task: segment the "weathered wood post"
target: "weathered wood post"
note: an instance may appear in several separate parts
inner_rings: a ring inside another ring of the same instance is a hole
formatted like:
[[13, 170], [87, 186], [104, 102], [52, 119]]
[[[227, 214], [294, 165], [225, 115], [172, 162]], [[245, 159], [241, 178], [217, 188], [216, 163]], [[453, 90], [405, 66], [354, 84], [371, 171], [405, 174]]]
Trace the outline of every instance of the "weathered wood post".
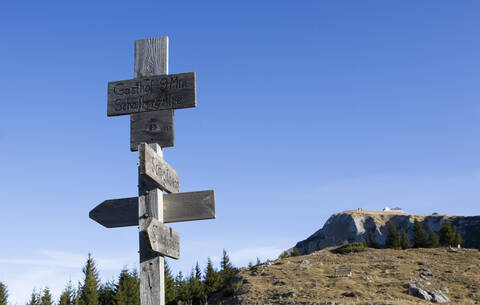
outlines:
[[168, 75], [168, 36], [135, 41], [135, 79], [108, 83], [107, 115], [111, 116], [131, 114], [131, 130], [130, 149], [134, 151], [138, 150], [139, 157], [138, 180], [138, 197], [109, 200], [103, 202], [90, 211], [89, 217], [108, 228], [139, 225], [140, 289], [140, 297], [141, 305], [165, 305], [164, 255], [178, 260], [180, 254], [179, 234], [162, 223], [210, 219], [215, 219], [215, 196], [213, 190], [183, 193], [179, 193], [180, 185], [177, 173], [163, 158], [162, 147], [173, 146], [173, 109], [196, 107], [196, 78], [194, 72]]
[[[167, 109], [158, 111], [130, 115], [131, 134], [130, 141], [130, 147], [132, 151], [136, 151], [140, 142], [157, 143], [162, 147], [169, 147], [174, 145], [173, 109]], [[164, 75], [168, 74], [168, 53], [169, 41], [167, 36], [135, 41], [135, 47], [134, 78], [138, 78], [159, 75]]]
[[[139, 246], [140, 268], [140, 295], [141, 305], [165, 305], [164, 257], [158, 253], [152, 251], [147, 247], [145, 232], [145, 225], [148, 217], [153, 217], [163, 223], [163, 197], [162, 193], [155, 184], [141, 174], [139, 162], [138, 183], [138, 188]], [[168, 37], [162, 37], [135, 41], [135, 49], [134, 78], [168, 74]], [[156, 112], [147, 113], [131, 114], [131, 147], [138, 144], [134, 142], [134, 134], [132, 126], [139, 121], [148, 121], [155, 116]], [[160, 146], [155, 143], [150, 144], [154, 151], [163, 159], [163, 153]], [[167, 116], [171, 115], [173, 119], [173, 110], [160, 110]]]
[[[150, 217], [158, 220], [163, 223], [163, 195], [161, 191], [146, 178], [141, 175], [139, 167], [139, 184], [138, 188], [139, 194], [138, 200], [139, 234], [140, 279], [140, 297], [142, 305], [153, 305], [158, 304], [165, 305], [164, 276], [164, 257], [158, 253], [151, 251], [148, 246], [145, 233], [147, 220]], [[160, 156], [162, 153], [161, 148], [156, 144], [150, 144]]]

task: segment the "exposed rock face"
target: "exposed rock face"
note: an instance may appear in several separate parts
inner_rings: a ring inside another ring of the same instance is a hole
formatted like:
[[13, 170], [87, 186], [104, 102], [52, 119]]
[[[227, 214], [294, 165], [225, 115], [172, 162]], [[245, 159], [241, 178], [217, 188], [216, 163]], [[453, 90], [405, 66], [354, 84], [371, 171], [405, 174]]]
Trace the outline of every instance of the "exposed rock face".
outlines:
[[480, 216], [465, 217], [461, 216], [441, 215], [424, 215], [410, 214], [402, 212], [383, 212], [360, 210], [354, 210], [332, 215], [327, 221], [323, 227], [305, 240], [299, 242], [293, 247], [303, 254], [308, 254], [322, 249], [328, 247], [341, 245], [345, 243], [358, 242], [369, 239], [369, 232], [373, 230], [378, 246], [385, 246], [388, 229], [386, 224], [390, 219], [399, 229], [404, 226], [411, 241], [413, 241], [413, 223], [415, 219], [423, 223], [425, 229], [432, 228], [438, 235], [442, 222], [449, 221], [455, 225], [465, 241], [463, 246], [467, 248], [480, 248]]
[[409, 294], [428, 301], [439, 303], [448, 303], [451, 301], [450, 300], [441, 290], [427, 291], [423, 289], [418, 287], [414, 284], [409, 284], [408, 287], [407, 293]]

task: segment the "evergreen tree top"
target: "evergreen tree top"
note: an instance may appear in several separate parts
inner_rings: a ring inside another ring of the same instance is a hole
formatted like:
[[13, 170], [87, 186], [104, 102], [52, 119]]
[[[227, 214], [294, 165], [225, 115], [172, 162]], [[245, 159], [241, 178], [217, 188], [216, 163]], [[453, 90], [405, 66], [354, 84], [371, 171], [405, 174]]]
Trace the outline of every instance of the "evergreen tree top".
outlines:
[[41, 298], [40, 305], [53, 305], [52, 294], [51, 296], [50, 289], [47, 287], [43, 290], [43, 294]]
[[94, 261], [90, 253], [88, 255], [87, 261], [85, 265], [82, 270], [84, 274], [84, 281], [79, 288], [80, 292], [80, 300], [83, 304], [88, 305], [99, 305], [99, 291], [98, 293], [99, 283], [98, 272]]
[[414, 247], [417, 248], [425, 248], [429, 246], [429, 238], [428, 234], [424, 229], [421, 223], [416, 219], [415, 219], [413, 228], [414, 234]]
[[395, 226], [391, 220], [390, 219], [387, 223], [388, 230], [388, 234], [387, 238], [386, 243], [387, 248], [400, 249], [401, 247], [401, 242], [400, 237], [397, 230]]
[[225, 249], [223, 249], [221, 264], [221, 270], [227, 270], [233, 268], [233, 266], [227, 253]]
[[202, 277], [202, 272], [199, 265], [198, 261], [196, 262], [195, 271], [195, 276], [199, 281]]
[[0, 305], [7, 305], [8, 303], [8, 290], [6, 285], [1, 282], [0, 283]]
[[136, 270], [130, 272], [125, 267], [121, 272], [119, 278], [115, 297], [116, 305], [140, 305], [140, 292], [139, 281]]
[[35, 289], [34, 289], [31, 295], [31, 296], [30, 300], [25, 304], [27, 305], [40, 305], [40, 297], [39, 293], [37, 293]]

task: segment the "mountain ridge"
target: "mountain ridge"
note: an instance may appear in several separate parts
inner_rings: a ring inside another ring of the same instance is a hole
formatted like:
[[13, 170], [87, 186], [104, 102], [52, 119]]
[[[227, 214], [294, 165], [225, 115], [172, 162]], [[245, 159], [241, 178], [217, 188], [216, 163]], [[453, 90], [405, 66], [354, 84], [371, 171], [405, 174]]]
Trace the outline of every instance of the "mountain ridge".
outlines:
[[373, 232], [378, 245], [385, 247], [388, 229], [387, 222], [391, 220], [397, 228], [404, 227], [410, 240], [413, 240], [413, 224], [415, 219], [421, 222], [426, 229], [430, 228], [438, 234], [442, 223], [448, 221], [457, 228], [464, 240], [463, 246], [467, 248], [475, 248], [480, 249], [480, 216], [457, 216], [446, 214], [442, 215], [436, 214], [414, 214], [401, 211], [374, 211], [358, 209], [333, 214], [325, 223], [323, 227], [304, 240], [297, 242], [295, 246], [287, 251], [291, 253], [295, 249], [302, 254], [308, 254], [329, 247], [338, 246], [346, 243], [359, 242], [363, 240], [368, 241], [370, 232]]

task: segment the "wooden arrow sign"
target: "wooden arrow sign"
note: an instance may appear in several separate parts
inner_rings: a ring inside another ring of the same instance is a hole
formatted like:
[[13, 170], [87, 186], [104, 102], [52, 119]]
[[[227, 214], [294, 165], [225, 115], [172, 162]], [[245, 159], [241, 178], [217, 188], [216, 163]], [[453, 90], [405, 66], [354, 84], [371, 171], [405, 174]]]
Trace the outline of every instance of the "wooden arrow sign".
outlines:
[[196, 106], [196, 81], [195, 72], [186, 73], [152, 76], [121, 81], [108, 82], [108, 91], [107, 116], [113, 116], [170, 109], [190, 108]]
[[[163, 222], [166, 223], [190, 221], [212, 219], [216, 219], [215, 202], [215, 195], [213, 190], [204, 191], [166, 194], [163, 195]], [[138, 209], [138, 197], [127, 198], [111, 200], [106, 200], [90, 211], [89, 215], [91, 219], [108, 228], [131, 226], [136, 226], [139, 224]]]
[[145, 225], [145, 230], [143, 231], [146, 236], [147, 244], [151, 250], [160, 254], [166, 256], [176, 259], [180, 258], [179, 233], [175, 231], [171, 228], [165, 225], [158, 220], [152, 217], [149, 217]]
[[139, 162], [140, 174], [144, 175], [151, 179], [157, 184], [159, 188], [169, 193], [179, 193], [180, 185], [177, 172], [166, 162], [163, 160], [162, 156], [153, 150], [149, 145], [145, 143], [141, 143], [139, 146]]

